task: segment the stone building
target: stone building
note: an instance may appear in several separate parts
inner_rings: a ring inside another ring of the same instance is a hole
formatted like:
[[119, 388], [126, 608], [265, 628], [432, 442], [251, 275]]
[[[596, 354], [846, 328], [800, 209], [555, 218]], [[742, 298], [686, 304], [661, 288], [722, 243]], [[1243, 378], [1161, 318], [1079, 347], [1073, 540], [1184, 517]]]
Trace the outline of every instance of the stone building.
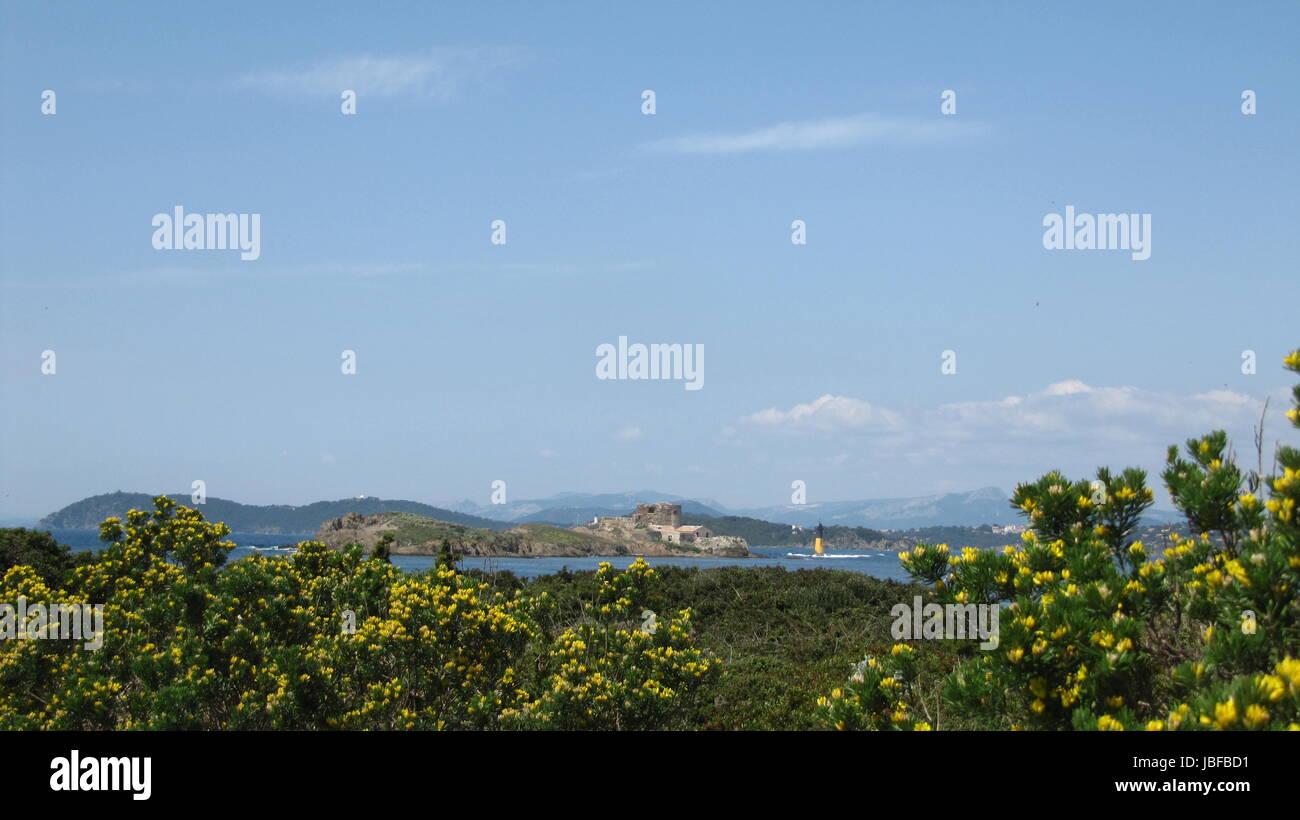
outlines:
[[712, 537], [712, 532], [706, 527], [699, 525], [682, 525], [681, 505], [661, 502], [649, 504], [639, 504], [631, 516], [621, 517], [596, 517], [589, 526], [606, 529], [616, 530], [624, 527], [643, 528], [655, 533], [661, 541], [676, 544], [691, 543], [699, 539]]
[[651, 504], [638, 504], [632, 516], [635, 525], [658, 525], [674, 528], [681, 527], [681, 508], [680, 504], [662, 503], [655, 503]]
[[673, 527], [653, 524], [649, 527], [658, 533], [661, 540], [670, 543], [692, 543], [698, 538], [707, 538], [712, 536], [712, 532], [702, 525], [690, 525]]

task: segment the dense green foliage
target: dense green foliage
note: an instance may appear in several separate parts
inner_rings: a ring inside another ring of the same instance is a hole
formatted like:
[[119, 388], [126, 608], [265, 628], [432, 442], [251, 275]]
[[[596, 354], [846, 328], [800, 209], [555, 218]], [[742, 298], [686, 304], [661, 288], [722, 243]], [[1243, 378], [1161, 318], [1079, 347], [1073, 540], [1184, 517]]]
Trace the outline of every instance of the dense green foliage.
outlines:
[[[663, 567], [645, 599], [648, 611], [671, 612], [689, 607], [699, 646], [722, 663], [722, 674], [701, 691], [700, 707], [688, 721], [695, 727], [713, 729], [819, 729], [815, 703], [822, 688], [842, 679], [864, 648], [887, 650], [890, 644], [888, 611], [892, 604], [925, 592], [921, 587], [876, 579], [854, 572], [823, 569], [788, 571], [783, 568], [730, 566], [706, 569]], [[580, 603], [591, 596], [595, 582], [591, 573], [561, 573], [524, 582], [505, 572], [486, 578], [495, 585], [545, 595], [556, 602], [554, 615], [562, 621], [578, 613]], [[939, 646], [928, 664], [936, 683], [952, 662], [955, 647]]]
[[13, 529], [0, 529], [0, 578], [12, 567], [23, 565], [32, 568], [37, 575], [48, 581], [59, 582], [75, 566], [89, 561], [92, 557], [86, 553], [72, 553], [67, 546], [61, 545], [47, 532], [17, 528]]

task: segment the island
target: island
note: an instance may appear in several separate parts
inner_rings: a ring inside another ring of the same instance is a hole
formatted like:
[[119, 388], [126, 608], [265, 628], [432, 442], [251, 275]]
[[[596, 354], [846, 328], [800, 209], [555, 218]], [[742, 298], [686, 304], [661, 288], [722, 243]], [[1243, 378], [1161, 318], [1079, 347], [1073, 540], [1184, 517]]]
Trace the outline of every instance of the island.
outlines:
[[335, 550], [356, 543], [369, 552], [384, 533], [392, 533], [390, 552], [395, 555], [436, 555], [445, 541], [455, 555], [482, 557], [562, 557], [611, 556], [704, 557], [737, 558], [753, 557], [745, 540], [738, 536], [716, 536], [704, 525], [681, 525], [681, 505], [667, 503], [641, 504], [628, 516], [598, 517], [588, 524], [567, 528], [540, 523], [525, 523], [503, 531], [472, 527], [405, 512], [384, 512], [368, 515], [351, 512], [322, 523], [315, 538]]

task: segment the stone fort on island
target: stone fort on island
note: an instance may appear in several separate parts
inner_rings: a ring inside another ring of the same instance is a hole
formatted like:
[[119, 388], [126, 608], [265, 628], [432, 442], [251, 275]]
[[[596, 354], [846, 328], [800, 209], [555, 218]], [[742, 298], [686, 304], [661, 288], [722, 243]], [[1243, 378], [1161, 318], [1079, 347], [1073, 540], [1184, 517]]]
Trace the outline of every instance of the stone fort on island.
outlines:
[[712, 537], [712, 532], [706, 527], [699, 525], [682, 525], [681, 508], [680, 504], [662, 503], [639, 504], [631, 516], [607, 517], [598, 517], [592, 521], [592, 525], [608, 528], [629, 527], [646, 529], [658, 534], [659, 539], [665, 542], [677, 544], [692, 543], [698, 539]]

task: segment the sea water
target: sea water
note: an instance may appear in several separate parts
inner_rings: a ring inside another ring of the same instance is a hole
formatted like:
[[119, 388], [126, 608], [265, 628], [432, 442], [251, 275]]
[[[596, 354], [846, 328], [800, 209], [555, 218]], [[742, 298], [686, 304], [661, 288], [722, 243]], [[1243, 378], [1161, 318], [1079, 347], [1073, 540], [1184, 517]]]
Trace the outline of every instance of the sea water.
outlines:
[[[727, 566], [782, 566], [789, 570], [824, 568], [854, 571], [880, 579], [903, 581], [910, 580], [900, 563], [896, 552], [881, 552], [876, 550], [842, 551], [824, 556], [791, 557], [791, 547], [751, 546], [752, 558], [676, 556], [668, 557], [644, 556], [649, 565], [705, 568]], [[636, 560], [637, 556], [548, 557], [478, 557], [464, 556], [457, 565], [462, 569], [476, 569], [488, 572], [509, 571], [520, 577], [529, 578], [552, 574], [565, 569], [572, 571], [595, 570], [602, 561], [622, 570]], [[232, 561], [252, 555], [277, 556], [292, 556], [292, 544], [315, 538], [309, 533], [265, 534], [233, 533], [227, 539], [237, 544], [227, 560]], [[51, 529], [51, 534], [59, 543], [68, 545], [73, 551], [98, 550], [104, 546], [96, 531]], [[395, 566], [413, 572], [424, 571], [436, 565], [436, 556], [393, 555], [391, 559]]]

